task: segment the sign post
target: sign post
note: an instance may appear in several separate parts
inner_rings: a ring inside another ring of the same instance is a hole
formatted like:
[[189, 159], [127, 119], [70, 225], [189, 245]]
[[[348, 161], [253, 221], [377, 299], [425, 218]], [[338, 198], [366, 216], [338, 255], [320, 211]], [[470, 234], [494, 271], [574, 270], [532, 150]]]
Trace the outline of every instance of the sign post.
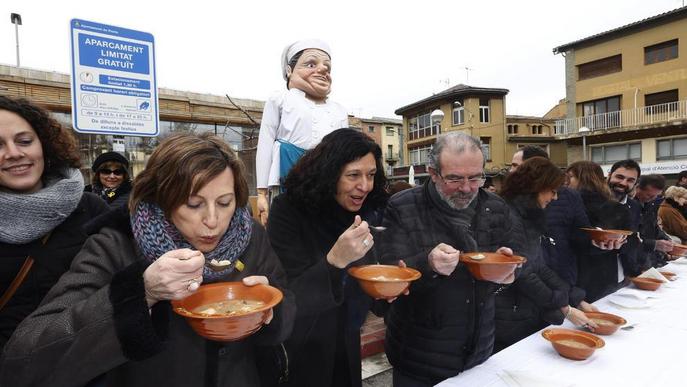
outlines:
[[72, 123], [76, 132], [87, 133], [135, 136], [157, 136], [159, 132], [158, 98], [155, 71], [154, 38], [148, 33], [73, 18], [70, 22], [71, 48]]

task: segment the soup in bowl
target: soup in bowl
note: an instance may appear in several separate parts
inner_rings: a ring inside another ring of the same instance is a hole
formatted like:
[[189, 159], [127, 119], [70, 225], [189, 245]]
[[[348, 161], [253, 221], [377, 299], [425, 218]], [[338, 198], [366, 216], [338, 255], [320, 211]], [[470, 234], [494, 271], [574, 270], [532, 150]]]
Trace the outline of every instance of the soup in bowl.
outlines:
[[403, 293], [409, 287], [411, 282], [420, 278], [422, 273], [412, 268], [387, 265], [381, 265], [375, 264], [371, 265], [356, 266], [348, 269], [348, 273], [353, 277], [357, 279], [363, 291], [370, 296], [376, 299], [388, 299], [397, 297]]
[[460, 262], [466, 265], [471, 274], [475, 279], [500, 283], [510, 276], [518, 266], [525, 263], [526, 259], [520, 256], [509, 256], [497, 253], [477, 252], [465, 253], [460, 255]]
[[654, 291], [658, 289], [664, 281], [652, 278], [645, 278], [635, 277], [631, 279], [632, 283], [638, 288], [643, 290]]
[[269, 315], [271, 309], [281, 302], [283, 295], [279, 289], [268, 285], [247, 286], [240, 282], [221, 282], [201, 286], [195, 293], [181, 300], [172, 300], [172, 306], [174, 311], [185, 318], [194, 331], [201, 336], [214, 341], [234, 341], [242, 339], [255, 333], [263, 326]]
[[593, 329], [593, 333], [601, 335], [610, 335], [616, 332], [619, 328], [627, 323], [625, 319], [619, 316], [608, 313], [598, 312], [585, 312], [585, 315], [598, 325], [598, 328]]
[[555, 350], [563, 357], [574, 360], [584, 360], [590, 357], [596, 349], [602, 348], [605, 344], [604, 340], [590, 333], [562, 328], [545, 329], [541, 335], [547, 340], [551, 342]]

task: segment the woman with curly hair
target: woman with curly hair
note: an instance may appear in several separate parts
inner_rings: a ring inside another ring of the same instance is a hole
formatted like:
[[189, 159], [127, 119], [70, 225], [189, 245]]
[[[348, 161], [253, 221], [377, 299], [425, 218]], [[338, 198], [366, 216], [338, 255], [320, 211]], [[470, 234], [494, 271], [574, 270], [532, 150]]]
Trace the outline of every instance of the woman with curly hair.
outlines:
[[0, 220], [0, 279], [0, 349], [2, 349], [20, 322], [37, 308], [43, 298], [64, 272], [68, 270], [73, 258], [88, 238], [83, 227], [90, 219], [107, 210], [107, 205], [95, 195], [84, 192], [84, 181], [79, 169], [80, 163], [76, 140], [71, 131], [63, 127], [44, 110], [26, 100], [0, 96]]
[[370, 252], [375, 242], [368, 223], [375, 224], [375, 219], [386, 202], [385, 179], [380, 147], [371, 139], [357, 130], [346, 128], [337, 130], [324, 137], [321, 143], [302, 157], [285, 179], [286, 192], [274, 199], [267, 229], [271, 244], [286, 270], [290, 288], [296, 294], [297, 316], [293, 333], [283, 346], [288, 359], [289, 385], [302, 387], [315, 386], [361, 386], [360, 328], [373, 300], [362, 293], [356, 281], [346, 275], [346, 267], [374, 263], [374, 257]]
[[[254, 359], [258, 345], [272, 346], [283, 341], [291, 331], [296, 309], [292, 293], [285, 289], [286, 275], [269, 243], [265, 230], [252, 219], [247, 208], [248, 196], [245, 167], [225, 141], [210, 133], [178, 133], [164, 139], [152, 153], [145, 169], [135, 178], [127, 212], [113, 211], [104, 216], [103, 228], [88, 240], [75, 258], [70, 270], [62, 276], [36, 311], [21, 323], [5, 348], [0, 366], [0, 386], [82, 386], [99, 374], [103, 375], [96, 385], [138, 387], [158, 386], [175, 387], [200, 386], [224, 387], [233, 386], [259, 387], [260, 371]], [[183, 317], [173, 311], [170, 300], [179, 300], [194, 294], [202, 283], [217, 283], [226, 281], [242, 282], [246, 286], [265, 284], [280, 287], [284, 295], [282, 301], [268, 312], [266, 324], [249, 337], [230, 342], [208, 340], [198, 335]], [[226, 261], [226, 265], [218, 268], [213, 265], [214, 260]]]
[[513, 285], [496, 296], [496, 329], [495, 352], [502, 349], [550, 324], [560, 325], [567, 317], [573, 324], [595, 328], [596, 324], [586, 317], [581, 310], [592, 311], [597, 309], [584, 301], [584, 293], [582, 289], [571, 287], [546, 265], [542, 256], [545, 245], [555, 243], [546, 234], [545, 209], [549, 203], [557, 198], [557, 191], [564, 182], [564, 173], [545, 157], [534, 157], [527, 160], [507, 176], [501, 191], [501, 195], [511, 208], [510, 212], [514, 232], [523, 245], [520, 251], [527, 259], [522, 272]]

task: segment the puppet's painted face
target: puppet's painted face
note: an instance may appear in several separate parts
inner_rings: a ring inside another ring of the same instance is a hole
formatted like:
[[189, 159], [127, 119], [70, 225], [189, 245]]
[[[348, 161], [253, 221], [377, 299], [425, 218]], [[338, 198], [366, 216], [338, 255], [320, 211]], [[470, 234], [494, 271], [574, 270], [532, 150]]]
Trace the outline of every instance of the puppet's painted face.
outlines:
[[289, 88], [294, 88], [299, 89], [305, 92], [307, 98], [316, 102], [324, 102], [331, 89], [331, 60], [328, 54], [318, 49], [305, 49], [290, 74], [288, 84]]

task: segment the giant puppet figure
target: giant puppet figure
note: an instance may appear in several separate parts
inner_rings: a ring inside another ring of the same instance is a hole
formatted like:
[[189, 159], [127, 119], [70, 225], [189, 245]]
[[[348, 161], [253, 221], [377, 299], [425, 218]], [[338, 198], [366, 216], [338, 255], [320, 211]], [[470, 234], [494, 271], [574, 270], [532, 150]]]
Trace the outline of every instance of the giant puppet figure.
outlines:
[[286, 47], [282, 55], [282, 74], [287, 83], [287, 90], [274, 95], [266, 101], [262, 117], [256, 157], [256, 175], [258, 196], [257, 205], [261, 223], [265, 225], [268, 217], [270, 197], [279, 193], [279, 187], [291, 168], [305, 151], [316, 146], [324, 136], [339, 128], [348, 127], [348, 115], [346, 109], [341, 105], [328, 99], [331, 88], [331, 52], [329, 46], [321, 40], [310, 39], [296, 42]]

